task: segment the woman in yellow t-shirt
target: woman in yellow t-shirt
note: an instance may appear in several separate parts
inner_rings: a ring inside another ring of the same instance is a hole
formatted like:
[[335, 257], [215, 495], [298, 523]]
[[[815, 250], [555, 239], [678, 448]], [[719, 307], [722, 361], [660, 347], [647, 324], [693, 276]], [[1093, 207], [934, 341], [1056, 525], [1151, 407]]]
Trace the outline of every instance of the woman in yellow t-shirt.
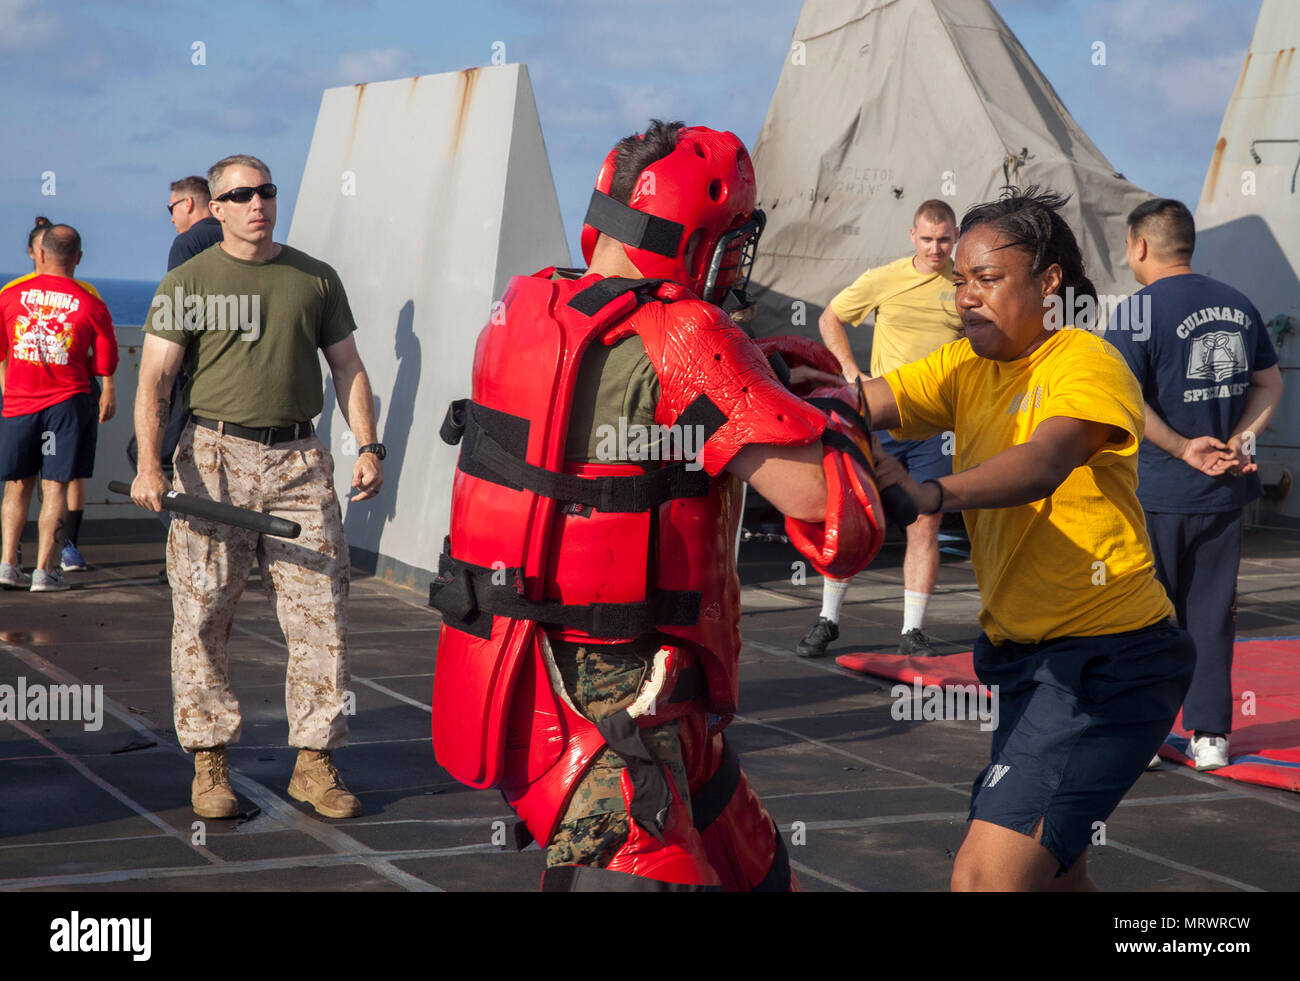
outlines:
[[947, 429], [955, 432], [954, 474], [916, 485], [895, 461], [884, 459], [877, 474], [882, 484], [901, 483], [924, 513], [963, 511], [982, 603], [974, 663], [981, 682], [995, 692], [999, 714], [989, 764], [974, 781], [968, 831], [954, 864], [954, 890], [1095, 889], [1086, 869], [1086, 849], [1169, 732], [1190, 681], [1195, 655], [1191, 639], [1171, 621], [1172, 605], [1154, 576], [1153, 559], [1137, 494], [1136, 454], [1143, 435], [1142, 393], [1119, 353], [1100, 338], [1081, 330], [1052, 328], [1073, 321], [1061, 304], [1096, 292], [1085, 275], [1077, 240], [1059, 212], [1066, 199], [1033, 187], [973, 208], [963, 218], [955, 258], [956, 299], [966, 337], [865, 385], [873, 424], [901, 439], [922, 439]]

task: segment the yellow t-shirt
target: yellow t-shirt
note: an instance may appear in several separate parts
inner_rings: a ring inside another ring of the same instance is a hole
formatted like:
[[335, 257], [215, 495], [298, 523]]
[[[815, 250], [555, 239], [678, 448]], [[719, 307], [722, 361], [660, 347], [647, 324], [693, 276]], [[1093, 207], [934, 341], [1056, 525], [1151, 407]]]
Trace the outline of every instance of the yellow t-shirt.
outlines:
[[876, 310], [870, 369], [872, 377], [880, 377], [903, 365], [923, 358], [940, 346], [960, 338], [960, 316], [956, 308], [951, 259], [941, 272], [923, 273], [916, 270], [910, 255], [887, 265], [868, 270], [831, 301], [830, 308], [841, 321], [858, 326], [872, 310]]
[[1019, 507], [964, 511], [982, 603], [980, 624], [994, 645], [1009, 640], [1026, 644], [1064, 636], [1094, 636], [1140, 629], [1173, 614], [1172, 604], [1154, 575], [1154, 563], [1143, 512], [1137, 500], [1137, 451], [1145, 430], [1141, 390], [1120, 354], [1108, 342], [1083, 330], [1061, 329], [1029, 356], [1009, 363], [978, 357], [965, 339], [944, 346], [920, 362], [906, 365], [885, 377], [897, 401], [902, 423], [894, 438], [920, 439], [951, 429], [955, 434], [954, 473], [972, 468], [1012, 446], [1025, 443], [1042, 420], [1062, 416], [1110, 424], [1126, 432], [1124, 441], [1107, 443], [1082, 466], [1075, 468], [1049, 498]]
[[[13, 286], [34, 278], [37, 274], [34, 271], [18, 277], [10, 281], [0, 288], [0, 293]], [[102, 299], [95, 287], [88, 282], [78, 279], [74, 279], [74, 282], [93, 296], [98, 299]]]

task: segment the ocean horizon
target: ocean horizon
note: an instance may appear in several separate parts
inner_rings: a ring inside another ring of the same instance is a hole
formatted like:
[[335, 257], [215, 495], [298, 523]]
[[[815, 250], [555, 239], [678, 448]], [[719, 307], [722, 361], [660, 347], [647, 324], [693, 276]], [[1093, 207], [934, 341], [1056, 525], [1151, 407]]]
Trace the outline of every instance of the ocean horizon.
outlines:
[[[114, 324], [120, 326], [142, 326], [147, 316], [152, 298], [158, 286], [158, 281], [148, 281], [77, 276], [95, 286], [108, 308]], [[24, 272], [0, 273], [0, 285], [26, 273]]]

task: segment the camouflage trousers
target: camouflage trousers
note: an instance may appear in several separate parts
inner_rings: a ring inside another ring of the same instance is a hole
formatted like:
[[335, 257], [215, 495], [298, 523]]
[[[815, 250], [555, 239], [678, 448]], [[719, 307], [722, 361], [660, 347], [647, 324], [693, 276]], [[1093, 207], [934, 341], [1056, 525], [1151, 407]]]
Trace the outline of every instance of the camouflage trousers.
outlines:
[[189, 515], [176, 515], [170, 526], [167, 548], [168, 575], [173, 597], [172, 678], [175, 728], [180, 743], [187, 751], [237, 742], [241, 729], [240, 707], [229, 683], [227, 647], [237, 605], [254, 565], [258, 565], [289, 648], [285, 698], [291, 747], [324, 750], [344, 745], [348, 734], [343, 698], [350, 681], [345, 641], [349, 559], [333, 478], [333, 461], [327, 448], [315, 436], [271, 447], [190, 424], [182, 436], [175, 457], [175, 489], [237, 506], [266, 511], [299, 523], [303, 531], [297, 539], [278, 538]]
[[[627, 840], [630, 821], [619, 780], [626, 763], [608, 745], [599, 753], [574, 790], [562, 821], [547, 850], [547, 867], [570, 864], [604, 868]], [[585, 646], [581, 644], [551, 641], [553, 655], [563, 683], [574, 705], [591, 720], [600, 720], [631, 704], [653, 665], [654, 656], [660, 647], [659, 642]], [[668, 766], [678, 790], [689, 811], [690, 797], [680, 738], [680, 722], [674, 721], [664, 725], [640, 730], [641, 739], [653, 757]]]

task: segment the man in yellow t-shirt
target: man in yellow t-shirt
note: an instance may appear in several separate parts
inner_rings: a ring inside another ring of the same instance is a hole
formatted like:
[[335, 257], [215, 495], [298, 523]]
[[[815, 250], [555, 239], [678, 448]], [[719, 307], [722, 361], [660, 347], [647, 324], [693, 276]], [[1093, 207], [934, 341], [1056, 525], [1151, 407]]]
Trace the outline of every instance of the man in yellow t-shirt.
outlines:
[[[936, 349], [960, 337], [960, 318], [955, 306], [951, 254], [957, 235], [956, 216], [947, 202], [931, 198], [918, 207], [909, 233], [916, 252], [884, 266], [869, 269], [831, 301], [819, 320], [820, 333], [828, 349], [837, 356], [845, 378], [852, 383], [860, 374], [845, 331], [848, 325], [859, 325], [875, 310], [870, 377], [880, 377], [902, 365], [924, 358]], [[906, 655], [927, 656], [934, 654], [931, 640], [922, 631], [924, 616], [937, 579], [939, 563], [938, 535], [941, 515], [919, 516], [906, 530], [907, 543], [904, 561], [904, 613], [899, 652]], [[882, 432], [880, 439], [882, 449], [899, 460], [917, 482], [951, 474], [952, 433], [941, 433], [924, 440], [897, 441]], [[812, 657], [824, 654], [829, 643], [839, 638], [838, 614], [850, 581], [825, 578], [823, 584], [823, 605], [819, 618], [795, 650], [801, 656]]]
[[923, 513], [962, 511], [970, 537], [984, 632], [973, 648], [975, 673], [991, 695], [996, 713], [989, 763], [973, 782], [969, 825], [952, 870], [953, 890], [1094, 890], [1085, 859], [1091, 838], [1141, 775], [1178, 714], [1196, 660], [1191, 638], [1171, 620], [1172, 605], [1155, 577], [1153, 556], [1137, 494], [1137, 449], [1145, 432], [1141, 391], [1120, 354], [1103, 339], [1079, 330], [1052, 330], [1049, 304], [1068, 292], [1095, 297], [1074, 235], [1059, 213], [1065, 198], [1031, 188], [976, 207], [964, 216], [955, 258], [956, 298], [966, 337], [864, 385], [871, 418], [902, 437], [921, 438], [953, 428], [957, 450], [953, 475], [917, 484], [898, 463], [882, 455], [876, 464], [880, 486], [900, 485]]

